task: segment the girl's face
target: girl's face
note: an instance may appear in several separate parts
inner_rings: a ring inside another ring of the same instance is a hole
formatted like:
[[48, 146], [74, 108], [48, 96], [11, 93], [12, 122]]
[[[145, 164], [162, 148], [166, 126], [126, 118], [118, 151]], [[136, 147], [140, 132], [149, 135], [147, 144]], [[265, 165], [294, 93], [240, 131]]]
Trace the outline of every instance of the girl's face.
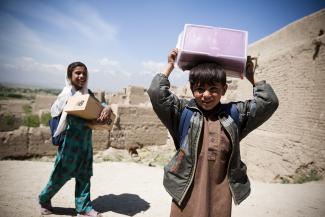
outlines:
[[215, 85], [211, 85], [213, 86], [206, 84], [202, 85], [198, 84], [194, 85], [193, 91], [193, 95], [195, 99], [197, 104], [203, 109], [206, 110], [210, 110], [217, 106], [220, 101], [221, 97], [224, 96], [225, 93], [227, 89], [227, 85], [223, 86], [222, 84], [218, 83]]
[[87, 70], [82, 66], [78, 66], [74, 68], [71, 75], [71, 84], [76, 88], [74, 89], [79, 90], [83, 87], [87, 80]]

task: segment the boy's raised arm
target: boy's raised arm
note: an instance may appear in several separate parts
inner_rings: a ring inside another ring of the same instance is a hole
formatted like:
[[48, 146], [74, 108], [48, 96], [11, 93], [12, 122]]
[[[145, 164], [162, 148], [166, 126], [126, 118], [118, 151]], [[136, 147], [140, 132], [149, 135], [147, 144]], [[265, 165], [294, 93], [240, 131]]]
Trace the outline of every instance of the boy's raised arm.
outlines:
[[174, 48], [168, 56], [168, 64], [166, 66], [165, 70], [163, 74], [168, 78], [170, 74], [173, 70], [174, 68], [174, 64], [178, 53], [178, 49], [176, 48]]
[[254, 63], [253, 65], [252, 59], [248, 56], [246, 66], [246, 77], [250, 82], [253, 86], [253, 92], [254, 98], [250, 100], [243, 102], [238, 102], [237, 107], [240, 113], [241, 130], [241, 134], [240, 139], [244, 138], [248, 134], [253, 130], [262, 125], [265, 121], [269, 119], [276, 110], [279, 104], [278, 99], [273, 89], [270, 84], [266, 83], [267, 82], [263, 80], [257, 82], [255, 76]]
[[162, 122], [170, 132], [175, 142], [177, 141], [177, 135], [173, 135], [174, 132], [177, 132], [179, 121], [180, 112], [182, 109], [184, 100], [179, 99], [177, 96], [170, 91], [170, 83], [168, 77], [174, 68], [174, 64], [177, 54], [177, 49], [173, 49], [168, 56], [168, 62], [165, 69], [164, 73], [158, 74], [154, 77], [148, 90], [148, 94], [150, 98], [154, 111]]

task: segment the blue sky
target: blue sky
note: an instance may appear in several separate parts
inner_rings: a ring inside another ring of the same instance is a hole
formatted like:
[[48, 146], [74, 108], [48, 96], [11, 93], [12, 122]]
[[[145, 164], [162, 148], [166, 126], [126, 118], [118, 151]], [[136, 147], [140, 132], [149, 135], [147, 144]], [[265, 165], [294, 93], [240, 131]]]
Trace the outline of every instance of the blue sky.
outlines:
[[[198, 0], [166, 0], [162, 1], [146, 0], [79, 0], [20, 0], [0, 0], [0, 82], [13, 83], [53, 88], [63, 88], [67, 65], [74, 61], [82, 61], [88, 66], [89, 74], [89, 87], [94, 90], [101, 90], [116, 91], [129, 85], [148, 87], [154, 74], [162, 70], [166, 61], [168, 53], [176, 44], [177, 38], [186, 23], [223, 27], [248, 31], [249, 44], [254, 42], [305, 16], [315, 12], [325, 7], [325, 1], [307, 0], [275, 0], [271, 1], [261, 0], [240, 1]], [[173, 85], [185, 85], [187, 78], [187, 73], [176, 71], [172, 74], [171, 81]]]

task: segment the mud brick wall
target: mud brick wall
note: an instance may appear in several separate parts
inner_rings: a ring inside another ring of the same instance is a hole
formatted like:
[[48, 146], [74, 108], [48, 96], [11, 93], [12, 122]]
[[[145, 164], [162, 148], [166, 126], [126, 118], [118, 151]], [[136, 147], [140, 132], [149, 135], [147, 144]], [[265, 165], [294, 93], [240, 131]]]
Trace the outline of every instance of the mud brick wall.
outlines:
[[117, 115], [117, 121], [111, 133], [111, 146], [117, 148], [125, 148], [128, 144], [137, 142], [145, 146], [150, 145], [165, 145], [168, 137], [167, 131], [155, 114], [151, 106], [127, 105], [116, 105], [118, 106], [114, 109]]
[[[293, 174], [297, 168], [312, 162], [321, 170], [325, 171], [325, 96], [325, 46], [321, 46], [317, 57], [313, 59], [315, 51], [315, 45], [313, 42], [321, 29], [325, 30], [325, 10], [316, 13], [297, 21], [267, 37], [249, 46], [248, 54], [254, 56], [258, 57], [257, 77], [261, 80], [265, 80], [271, 84], [279, 98], [280, 104], [278, 109], [271, 119], [269, 120], [243, 140], [241, 144], [243, 157], [248, 165], [248, 173], [252, 176], [260, 180], [271, 180], [277, 175], [286, 175]], [[234, 91], [238, 94], [230, 91], [228, 95], [231, 100], [243, 100], [252, 97], [252, 88], [250, 84], [247, 80], [237, 80], [233, 83], [237, 86]], [[324, 35], [319, 38], [325, 45], [325, 37]]]

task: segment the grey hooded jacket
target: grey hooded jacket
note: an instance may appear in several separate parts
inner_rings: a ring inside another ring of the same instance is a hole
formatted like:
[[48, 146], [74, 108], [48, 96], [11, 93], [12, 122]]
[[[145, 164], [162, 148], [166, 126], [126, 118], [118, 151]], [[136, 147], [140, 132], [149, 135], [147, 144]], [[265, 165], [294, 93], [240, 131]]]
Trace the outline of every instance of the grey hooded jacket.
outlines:
[[[164, 167], [164, 187], [178, 205], [181, 205], [193, 181], [197, 163], [198, 148], [203, 124], [203, 114], [197, 106], [194, 100], [190, 100], [180, 99], [169, 90], [170, 86], [169, 80], [162, 74], [157, 74], [153, 79], [148, 92], [153, 108], [159, 118], [169, 131], [174, 141], [176, 147], [180, 147], [169, 163]], [[234, 102], [239, 112], [239, 122], [238, 126], [230, 116], [221, 111], [217, 111], [220, 122], [231, 142], [232, 148], [227, 171], [229, 185], [235, 205], [240, 203], [250, 194], [250, 183], [246, 173], [246, 166], [241, 160], [239, 144], [240, 140], [267, 120], [274, 113], [278, 106], [278, 100], [271, 86], [264, 81], [255, 84], [253, 90], [254, 98], [243, 102]], [[187, 136], [182, 140], [184, 144], [180, 144], [178, 131], [181, 114], [186, 106], [193, 111], [193, 115], [190, 121], [190, 125]]]

